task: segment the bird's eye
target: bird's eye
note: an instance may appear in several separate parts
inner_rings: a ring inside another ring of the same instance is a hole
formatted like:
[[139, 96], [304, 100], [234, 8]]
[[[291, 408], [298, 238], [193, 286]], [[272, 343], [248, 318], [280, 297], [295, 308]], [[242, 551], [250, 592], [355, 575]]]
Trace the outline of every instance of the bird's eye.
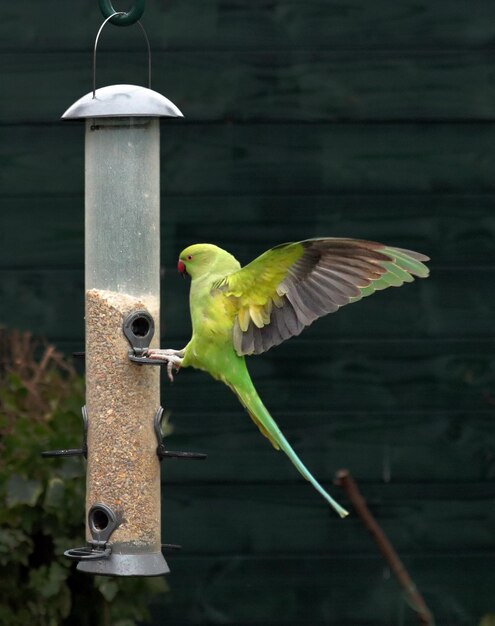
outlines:
[[192, 255], [188, 255], [187, 258], [187, 260], [191, 261], [193, 258], [193, 256]]

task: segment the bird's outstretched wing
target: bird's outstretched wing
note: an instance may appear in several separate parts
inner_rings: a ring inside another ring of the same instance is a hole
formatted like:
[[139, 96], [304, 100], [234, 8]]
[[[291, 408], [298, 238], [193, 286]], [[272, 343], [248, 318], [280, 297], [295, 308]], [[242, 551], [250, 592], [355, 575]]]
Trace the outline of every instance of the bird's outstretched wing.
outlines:
[[282, 244], [269, 250], [238, 271], [232, 273], [214, 285], [235, 303], [237, 311], [234, 323], [233, 338], [234, 348], [239, 355], [259, 354], [293, 336], [297, 335], [317, 318], [336, 311], [342, 306], [354, 302], [379, 290], [413, 281], [415, 276], [425, 278], [429, 272], [424, 263], [429, 258], [413, 251], [387, 246], [379, 243], [347, 238], [320, 238]]

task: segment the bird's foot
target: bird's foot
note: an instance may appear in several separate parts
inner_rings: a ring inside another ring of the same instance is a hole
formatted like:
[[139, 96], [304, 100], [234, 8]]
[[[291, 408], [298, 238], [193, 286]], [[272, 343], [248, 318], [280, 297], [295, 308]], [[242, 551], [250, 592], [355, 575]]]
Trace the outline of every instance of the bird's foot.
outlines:
[[179, 372], [184, 355], [184, 350], [164, 349], [148, 349], [145, 354], [146, 357], [150, 359], [155, 359], [167, 364], [167, 376], [172, 383], [174, 379], [173, 372]]

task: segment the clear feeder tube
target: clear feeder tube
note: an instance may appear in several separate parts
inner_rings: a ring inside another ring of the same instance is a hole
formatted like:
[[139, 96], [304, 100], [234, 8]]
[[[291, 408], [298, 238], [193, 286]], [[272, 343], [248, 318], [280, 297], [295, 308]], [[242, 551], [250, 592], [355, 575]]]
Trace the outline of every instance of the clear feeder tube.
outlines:
[[[79, 569], [96, 573], [127, 575], [153, 575], [169, 571], [161, 553], [160, 516], [160, 471], [153, 420], [160, 403], [159, 367], [135, 365], [128, 357], [130, 345], [123, 333], [123, 321], [134, 311], [145, 310], [152, 316], [155, 326], [151, 347], [159, 347], [160, 182], [159, 177], [159, 120], [155, 117], [99, 117], [86, 119], [85, 152], [85, 191], [86, 381], [86, 402], [88, 417], [88, 451], [86, 505], [87, 518], [95, 504], [102, 504], [113, 511], [119, 523], [109, 539], [113, 549], [110, 559], [80, 562]], [[105, 515], [88, 521], [87, 541], [94, 539], [91, 524], [106, 526]]]

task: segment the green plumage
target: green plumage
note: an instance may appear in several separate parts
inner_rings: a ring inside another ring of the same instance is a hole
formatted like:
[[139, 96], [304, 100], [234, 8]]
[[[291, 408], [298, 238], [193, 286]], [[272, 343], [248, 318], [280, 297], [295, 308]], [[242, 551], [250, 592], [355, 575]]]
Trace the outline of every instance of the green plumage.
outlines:
[[190, 307], [193, 331], [191, 339], [183, 351], [182, 367], [191, 366], [205, 371], [231, 388], [261, 431], [276, 448], [284, 451], [298, 470], [343, 518], [347, 513], [323, 488], [304, 465], [283, 435], [259, 397], [249, 375], [244, 355], [261, 353], [289, 338], [298, 334], [318, 317], [371, 294], [378, 290], [412, 281], [414, 276], [427, 277], [428, 271], [424, 263], [428, 258], [418, 253], [386, 246], [378, 243], [351, 239], [321, 238], [279, 245], [266, 252], [243, 268], [231, 254], [211, 244], [196, 244], [185, 249], [180, 255], [179, 266], [191, 276]]

